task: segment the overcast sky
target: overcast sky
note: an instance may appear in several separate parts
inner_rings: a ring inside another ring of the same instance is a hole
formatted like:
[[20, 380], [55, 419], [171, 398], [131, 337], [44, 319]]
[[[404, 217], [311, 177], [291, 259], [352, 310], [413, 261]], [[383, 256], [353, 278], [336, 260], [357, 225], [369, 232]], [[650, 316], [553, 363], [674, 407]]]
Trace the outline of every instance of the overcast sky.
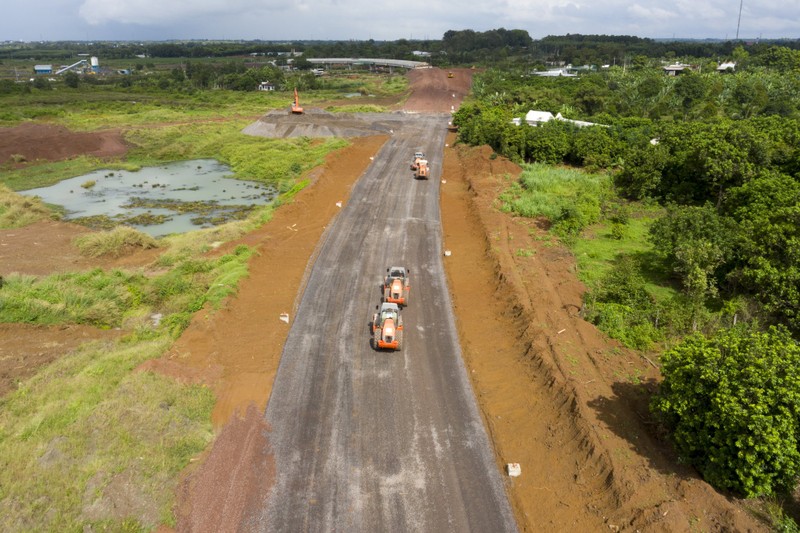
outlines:
[[736, 37], [741, 2], [742, 7], [739, 34], [740, 39], [773, 38], [800, 38], [800, 0], [558, 0], [310, 0], [10, 0], [0, 12], [0, 40], [131, 40], [220, 39], [302, 40], [309, 39], [353, 40], [441, 39], [445, 31], [469, 29], [483, 31], [498, 28], [527, 30], [533, 39], [539, 39], [548, 35], [582, 34], [629, 35], [656, 38], [703, 38], [732, 39]]

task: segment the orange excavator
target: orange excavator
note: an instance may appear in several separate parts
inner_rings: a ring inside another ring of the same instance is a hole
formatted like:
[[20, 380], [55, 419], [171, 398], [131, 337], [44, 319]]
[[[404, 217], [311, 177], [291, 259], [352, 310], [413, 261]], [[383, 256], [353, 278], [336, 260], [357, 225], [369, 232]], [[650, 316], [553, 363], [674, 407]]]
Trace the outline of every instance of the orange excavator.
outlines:
[[291, 107], [291, 113], [294, 114], [303, 114], [304, 112], [303, 108], [300, 106], [299, 102], [299, 98], [297, 89], [295, 87], [294, 92], [294, 101]]

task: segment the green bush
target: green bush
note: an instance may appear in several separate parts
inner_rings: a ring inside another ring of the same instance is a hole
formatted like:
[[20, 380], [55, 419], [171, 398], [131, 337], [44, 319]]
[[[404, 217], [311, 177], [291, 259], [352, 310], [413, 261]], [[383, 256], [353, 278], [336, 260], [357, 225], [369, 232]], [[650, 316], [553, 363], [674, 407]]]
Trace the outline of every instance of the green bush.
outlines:
[[765, 332], [741, 327], [722, 331], [710, 338], [699, 335], [693, 335], [661, 357], [664, 379], [659, 393], [650, 406], [671, 431], [675, 446], [682, 459], [696, 467], [707, 481], [719, 489], [730, 490], [748, 497], [793, 492], [800, 475], [800, 451], [797, 446], [800, 435], [800, 348], [785, 328], [771, 328]]

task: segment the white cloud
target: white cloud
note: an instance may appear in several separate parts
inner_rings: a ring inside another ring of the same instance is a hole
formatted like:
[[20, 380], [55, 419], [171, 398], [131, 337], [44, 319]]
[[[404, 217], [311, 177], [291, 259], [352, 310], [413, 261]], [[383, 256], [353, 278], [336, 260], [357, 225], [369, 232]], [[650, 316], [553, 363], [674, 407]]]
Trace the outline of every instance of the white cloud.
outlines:
[[247, 17], [262, 10], [271, 11], [284, 11], [288, 3], [266, 0], [258, 0], [254, 2], [243, 0], [227, 0], [223, 2], [218, 0], [85, 0], [79, 9], [80, 16], [87, 22], [94, 25], [110, 22], [128, 24], [153, 25], [162, 26], [175, 24], [190, 19], [218, 16], [241, 16], [243, 21], [247, 21]]
[[[669, 3], [657, 0], [501, 0], [491, 3], [481, 0], [409, 0], [401, 2], [386, 0], [175, 0], [28, 0], [7, 5], [0, 20], [0, 34], [10, 39], [34, 40], [83, 39], [129, 39], [216, 38], [277, 40], [284, 39], [359, 39], [394, 40], [402, 38], [439, 39], [448, 30], [525, 29], [536, 39], [549, 35], [579, 34], [634, 35], [642, 37], [733, 38], [737, 27], [739, 0], [679, 0]], [[800, 0], [743, 0], [741, 38], [800, 38]]]

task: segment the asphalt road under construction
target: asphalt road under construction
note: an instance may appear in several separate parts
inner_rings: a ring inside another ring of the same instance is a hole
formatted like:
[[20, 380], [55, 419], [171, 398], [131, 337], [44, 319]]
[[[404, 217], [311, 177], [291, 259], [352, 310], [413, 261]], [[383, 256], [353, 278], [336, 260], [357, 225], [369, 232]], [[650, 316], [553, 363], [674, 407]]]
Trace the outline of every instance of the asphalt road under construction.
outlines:
[[[517, 531], [503, 483], [503, 473], [498, 467], [463, 363], [444, 272], [439, 205], [439, 188], [448, 115], [408, 115], [394, 123], [393, 133], [355, 185], [351, 197], [321, 240], [283, 352], [266, 413], [277, 478], [265, 506], [247, 517], [242, 527], [256, 531], [382, 532], [386, 531], [483, 532]], [[402, 312], [405, 333], [401, 352], [373, 350], [369, 323], [382, 297], [381, 284], [388, 266], [410, 268], [410, 303]], [[414, 151], [423, 149], [431, 165], [430, 180], [416, 180], [409, 167]]]

